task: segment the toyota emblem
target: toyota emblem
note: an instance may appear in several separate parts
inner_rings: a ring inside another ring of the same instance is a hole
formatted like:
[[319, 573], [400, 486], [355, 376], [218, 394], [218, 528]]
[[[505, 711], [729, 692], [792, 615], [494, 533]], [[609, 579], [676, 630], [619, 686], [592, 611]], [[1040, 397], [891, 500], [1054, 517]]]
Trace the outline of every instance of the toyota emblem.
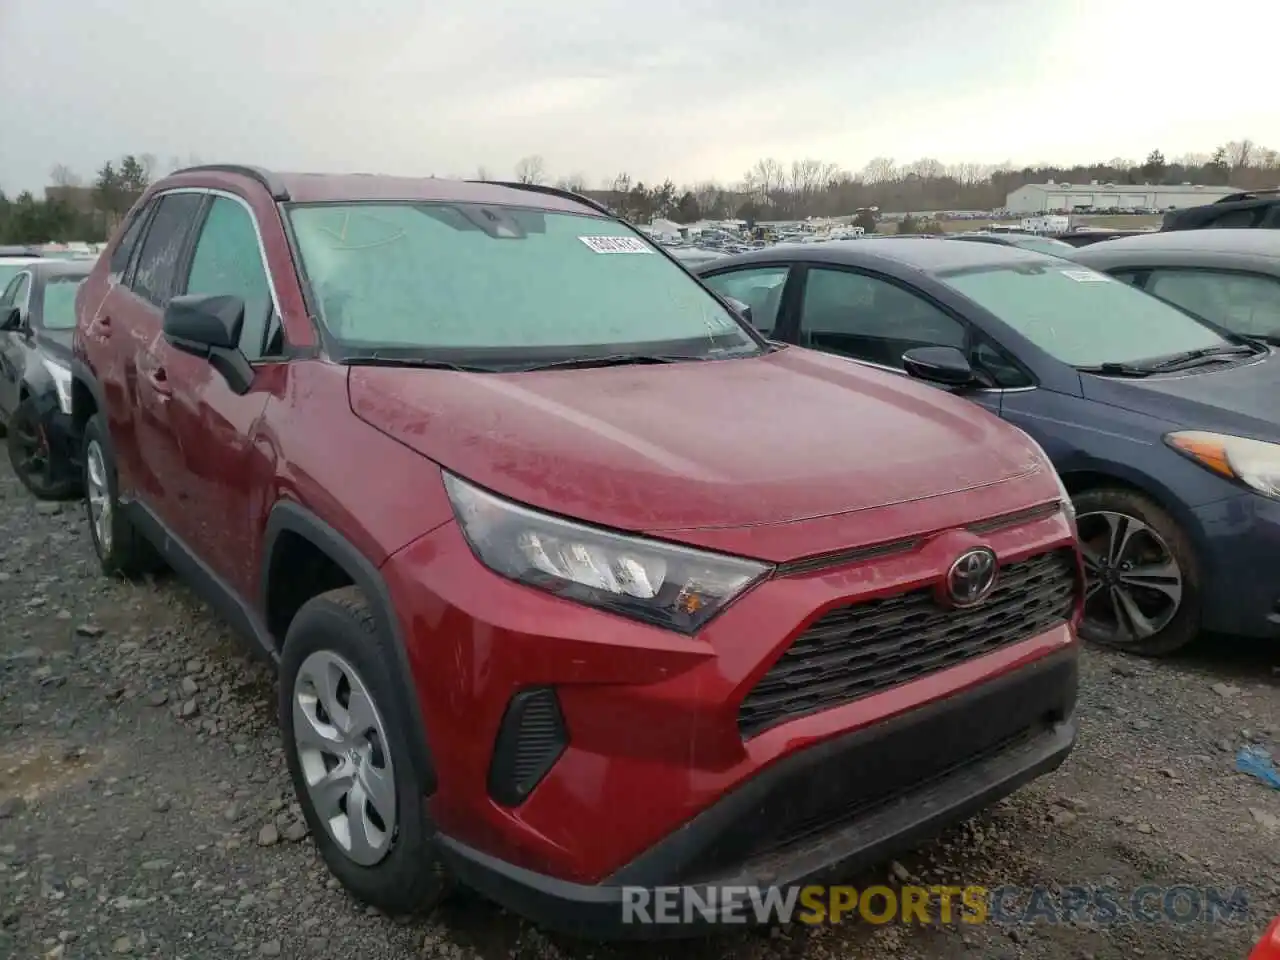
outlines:
[[952, 606], [959, 608], [970, 607], [982, 602], [993, 590], [997, 582], [998, 566], [996, 554], [990, 548], [978, 547], [964, 552], [951, 565], [946, 575], [945, 586], [946, 598]]

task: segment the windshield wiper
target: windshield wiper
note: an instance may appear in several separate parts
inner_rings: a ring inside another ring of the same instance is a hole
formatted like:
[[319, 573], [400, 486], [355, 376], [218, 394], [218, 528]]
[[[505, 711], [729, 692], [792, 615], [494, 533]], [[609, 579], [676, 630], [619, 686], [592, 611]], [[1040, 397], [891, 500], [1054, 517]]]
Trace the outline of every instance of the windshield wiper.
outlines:
[[1206, 362], [1240, 356], [1253, 355], [1256, 349], [1247, 345], [1202, 348], [1181, 353], [1155, 363], [1144, 365], [1146, 369], [1157, 372], [1181, 369]]
[[471, 372], [488, 373], [499, 372], [497, 367], [457, 363], [435, 359], [376, 355], [348, 357], [343, 362], [347, 365], [401, 367], [448, 370], [459, 372]]
[[690, 361], [702, 361], [715, 358], [710, 356], [688, 355], [636, 354], [619, 354], [596, 357], [583, 357], [523, 365], [510, 368], [511, 372], [526, 372], [557, 369], [603, 367], [629, 365], [666, 364]]
[[1153, 371], [1147, 367], [1124, 363], [1108, 362], [1096, 365], [1078, 366], [1077, 370], [1084, 372], [1112, 376], [1147, 377]]

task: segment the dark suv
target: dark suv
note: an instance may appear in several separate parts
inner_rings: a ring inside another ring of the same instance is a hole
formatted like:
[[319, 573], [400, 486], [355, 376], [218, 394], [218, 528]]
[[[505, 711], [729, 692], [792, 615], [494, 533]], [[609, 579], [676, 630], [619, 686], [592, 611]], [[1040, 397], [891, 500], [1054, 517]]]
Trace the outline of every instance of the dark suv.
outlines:
[[241, 167], [199, 167], [167, 177], [141, 198], [79, 292], [72, 410], [82, 435], [91, 537], [105, 571], [132, 575], [167, 560], [279, 667], [279, 715], [291, 774], [313, 835], [330, 868], [356, 896], [394, 913], [432, 904], [451, 875], [529, 916], [585, 934], [622, 930], [624, 889], [699, 882], [784, 883], [876, 860], [1057, 766], [1073, 746], [1081, 572], [1069, 499], [1043, 452], [1026, 434], [942, 391], [797, 347], [774, 346], [670, 257], [585, 197], [528, 185], [269, 173]]
[[1227, 195], [1212, 203], [1166, 212], [1161, 231], [1171, 231], [1216, 228], [1245, 228], [1280, 229], [1280, 189], [1248, 191]]

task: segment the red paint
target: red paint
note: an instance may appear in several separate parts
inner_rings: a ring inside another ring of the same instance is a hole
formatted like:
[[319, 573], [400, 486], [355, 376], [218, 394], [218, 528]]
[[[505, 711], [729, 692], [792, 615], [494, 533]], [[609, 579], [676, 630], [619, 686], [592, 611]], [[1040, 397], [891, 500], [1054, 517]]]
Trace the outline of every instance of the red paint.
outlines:
[[[107, 279], [110, 247], [81, 291], [75, 352], [102, 384], [123, 496], [140, 498], [252, 605], [259, 605], [263, 529], [274, 503], [295, 500], [341, 533], [383, 573], [398, 611], [440, 781], [431, 809], [443, 830], [500, 858], [563, 878], [596, 882], [745, 780], [792, 752], [981, 683], [1075, 641], [1069, 626], [845, 706], [791, 721], [744, 743], [736, 726], [737, 705], [796, 635], [829, 608], [934, 583], [964, 547], [988, 543], [1004, 562], [1074, 542], [1062, 514], [976, 536], [966, 525], [1054, 500], [1060, 495], [1049, 465], [1025, 436], [978, 407], [927, 386], [796, 348], [749, 360], [500, 375], [340, 366], [320, 358], [259, 365], [250, 392], [237, 397], [207, 365], [165, 344], [158, 310]], [[907, 538], [922, 540], [915, 550], [757, 585], [693, 638], [604, 613], [504, 580], [479, 564], [463, 539], [442, 484], [441, 466], [511, 499], [571, 518], [775, 562]], [[534, 683], [559, 689], [572, 745], [528, 801], [513, 813], [490, 802], [484, 785], [495, 731], [511, 694]], [[212, 186], [246, 198], [258, 219], [288, 338], [299, 347], [317, 343], [277, 209], [262, 187], [232, 173], [190, 173], [156, 186]], [[402, 196], [409, 189], [480, 199], [491, 186], [339, 177], [331, 181], [297, 180], [307, 197]], [[565, 200], [530, 195], [520, 201], [566, 209]]]
[[1247, 960], [1280, 960], [1280, 916], [1271, 923], [1262, 937], [1249, 955]]

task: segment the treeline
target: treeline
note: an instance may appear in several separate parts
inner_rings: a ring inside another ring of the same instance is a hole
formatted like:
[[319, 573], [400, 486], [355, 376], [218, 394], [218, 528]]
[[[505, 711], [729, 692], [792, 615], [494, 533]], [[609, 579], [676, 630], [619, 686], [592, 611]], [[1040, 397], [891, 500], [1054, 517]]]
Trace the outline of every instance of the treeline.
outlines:
[[[649, 185], [623, 172], [593, 190], [581, 174], [552, 180], [541, 156], [524, 157], [515, 167], [515, 178], [528, 183], [550, 183], [591, 196], [628, 219], [642, 224], [661, 217], [684, 223], [705, 219], [779, 220], [856, 215], [860, 210], [905, 213], [999, 209], [1010, 192], [1028, 183], [1060, 182], [1078, 183], [1230, 185], [1244, 190], [1280, 187], [1280, 154], [1246, 139], [1225, 144], [1208, 154], [1190, 154], [1171, 160], [1155, 149], [1141, 162], [1117, 158], [1104, 163], [1068, 166], [1045, 164], [1018, 169], [1009, 164], [986, 165], [973, 163], [946, 165], [929, 157], [905, 164], [879, 156], [855, 173], [823, 160], [807, 159], [785, 163], [769, 158], [758, 161], [736, 185], [707, 182], [679, 187], [671, 180]], [[11, 199], [0, 190], [0, 243], [13, 244], [103, 240], [158, 172], [155, 157], [149, 154], [131, 154], [103, 165], [88, 184], [66, 166], [55, 166], [43, 198], [26, 191]], [[163, 172], [200, 161], [194, 156], [184, 163], [172, 158]], [[475, 178], [498, 180], [481, 167]]]
[[63, 165], [55, 166], [50, 175], [51, 183], [40, 198], [26, 190], [11, 199], [0, 190], [0, 244], [37, 244], [74, 241], [98, 242], [105, 240], [118, 222], [152, 181], [156, 171], [156, 158], [147, 154], [130, 154], [102, 166], [87, 185], [74, 171]]
[[[586, 189], [583, 176], [565, 177], [555, 184], [585, 192], [637, 223], [660, 217], [686, 223], [701, 219], [780, 220], [854, 215], [859, 210], [911, 213], [996, 210], [1004, 206], [1008, 194], [1023, 185], [1053, 180], [1061, 183], [1178, 184], [1230, 185], [1244, 190], [1280, 187], [1280, 154], [1246, 139], [1225, 144], [1207, 154], [1189, 154], [1169, 161], [1161, 150], [1153, 150], [1142, 162], [1117, 158], [1104, 162], [1066, 166], [1045, 163], [1016, 169], [1012, 164], [944, 164], [930, 157], [903, 164], [887, 157], [877, 157], [856, 173], [822, 160], [806, 159], [786, 163], [770, 158], [760, 160], [733, 186], [709, 182], [679, 188], [670, 180], [654, 185], [634, 180], [625, 172], [609, 180], [598, 190]], [[541, 157], [529, 157], [516, 165], [517, 178], [530, 182], [551, 182]]]

